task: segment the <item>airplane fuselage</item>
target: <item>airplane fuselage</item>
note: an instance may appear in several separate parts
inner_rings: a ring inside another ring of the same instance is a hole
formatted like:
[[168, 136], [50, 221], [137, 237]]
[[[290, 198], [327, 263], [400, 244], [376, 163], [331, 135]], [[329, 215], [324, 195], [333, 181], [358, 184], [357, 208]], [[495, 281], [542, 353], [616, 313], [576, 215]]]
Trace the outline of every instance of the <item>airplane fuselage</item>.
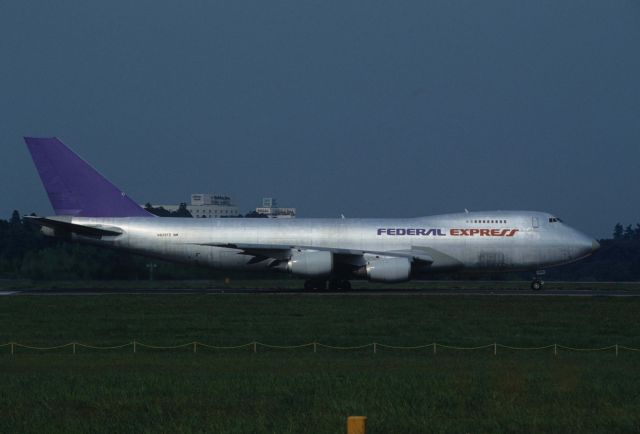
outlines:
[[[292, 258], [286, 251], [326, 251], [332, 254], [336, 265], [343, 263], [350, 265], [348, 277], [358, 277], [357, 269], [379, 259], [402, 256], [412, 259], [410, 278], [418, 278], [422, 275], [439, 271], [487, 271], [538, 270], [575, 261], [590, 255], [597, 247], [597, 242], [546, 213], [522, 211], [492, 211], [463, 213], [404, 219], [274, 219], [229, 218], [213, 219], [133, 217], [111, 218], [67, 217], [71, 223], [86, 226], [119, 228], [123, 234], [113, 236], [89, 237], [73, 234], [74, 239], [174, 261], [197, 264], [223, 269], [259, 270], [285, 268], [282, 264]], [[330, 275], [344, 275], [346, 269], [335, 266]]]

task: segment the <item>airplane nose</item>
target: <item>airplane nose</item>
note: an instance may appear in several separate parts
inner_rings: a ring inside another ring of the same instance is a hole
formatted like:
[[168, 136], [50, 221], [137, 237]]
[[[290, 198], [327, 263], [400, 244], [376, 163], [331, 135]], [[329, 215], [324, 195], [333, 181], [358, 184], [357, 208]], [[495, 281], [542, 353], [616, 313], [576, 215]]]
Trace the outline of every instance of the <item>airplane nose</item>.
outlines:
[[589, 236], [578, 231], [574, 231], [575, 236], [574, 241], [575, 250], [577, 257], [582, 257], [590, 255], [600, 248], [600, 244], [596, 240]]

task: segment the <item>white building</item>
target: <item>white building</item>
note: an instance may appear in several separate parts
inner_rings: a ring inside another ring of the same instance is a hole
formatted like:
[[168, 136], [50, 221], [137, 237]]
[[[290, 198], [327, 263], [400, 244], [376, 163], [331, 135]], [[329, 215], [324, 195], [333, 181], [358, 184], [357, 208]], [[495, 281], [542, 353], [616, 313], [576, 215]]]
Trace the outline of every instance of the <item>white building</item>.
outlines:
[[296, 214], [296, 208], [288, 208], [278, 207], [276, 198], [268, 197], [262, 199], [262, 206], [255, 209], [256, 213], [265, 215], [270, 218], [295, 218]]
[[[240, 215], [238, 208], [234, 205], [230, 196], [211, 193], [195, 193], [191, 195], [191, 203], [187, 205], [187, 210], [191, 213], [194, 218], [210, 218], [233, 217]], [[154, 207], [162, 207], [169, 211], [177, 211], [180, 205], [154, 205]]]

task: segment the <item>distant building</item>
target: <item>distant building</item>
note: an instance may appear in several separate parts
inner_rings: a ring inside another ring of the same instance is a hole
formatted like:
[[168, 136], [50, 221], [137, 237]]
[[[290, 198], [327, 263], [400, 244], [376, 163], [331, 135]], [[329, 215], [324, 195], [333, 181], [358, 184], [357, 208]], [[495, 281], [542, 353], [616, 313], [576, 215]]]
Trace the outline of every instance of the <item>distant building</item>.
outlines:
[[270, 218], [295, 218], [296, 214], [296, 208], [288, 208], [278, 207], [276, 198], [268, 197], [262, 199], [262, 206], [255, 209], [256, 213], [264, 215]]
[[[185, 206], [194, 218], [210, 218], [235, 217], [240, 215], [238, 208], [234, 205], [230, 196], [211, 193], [195, 193], [191, 195], [191, 203]], [[180, 205], [154, 205], [154, 207], [161, 207], [169, 211], [176, 211]]]

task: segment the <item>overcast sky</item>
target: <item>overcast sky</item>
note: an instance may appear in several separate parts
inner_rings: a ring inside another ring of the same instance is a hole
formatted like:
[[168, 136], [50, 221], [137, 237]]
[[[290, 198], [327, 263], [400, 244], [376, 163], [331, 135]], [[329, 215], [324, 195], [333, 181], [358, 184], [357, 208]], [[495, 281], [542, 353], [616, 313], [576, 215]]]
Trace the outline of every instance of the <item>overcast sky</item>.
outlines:
[[244, 212], [259, 205], [263, 196], [276, 196], [282, 206], [296, 206], [301, 217], [407, 217], [465, 210], [530, 209], [552, 212], [595, 237], [608, 236], [615, 222], [640, 222], [640, 3], [634, 0], [592, 1], [313, 1], [152, 1], [0, 2], [0, 144], [2, 151], [0, 178], [0, 217], [8, 218], [11, 211], [53, 213], [21, 136], [57, 136], [138, 202], [173, 203], [187, 201], [192, 191], [229, 193]]

